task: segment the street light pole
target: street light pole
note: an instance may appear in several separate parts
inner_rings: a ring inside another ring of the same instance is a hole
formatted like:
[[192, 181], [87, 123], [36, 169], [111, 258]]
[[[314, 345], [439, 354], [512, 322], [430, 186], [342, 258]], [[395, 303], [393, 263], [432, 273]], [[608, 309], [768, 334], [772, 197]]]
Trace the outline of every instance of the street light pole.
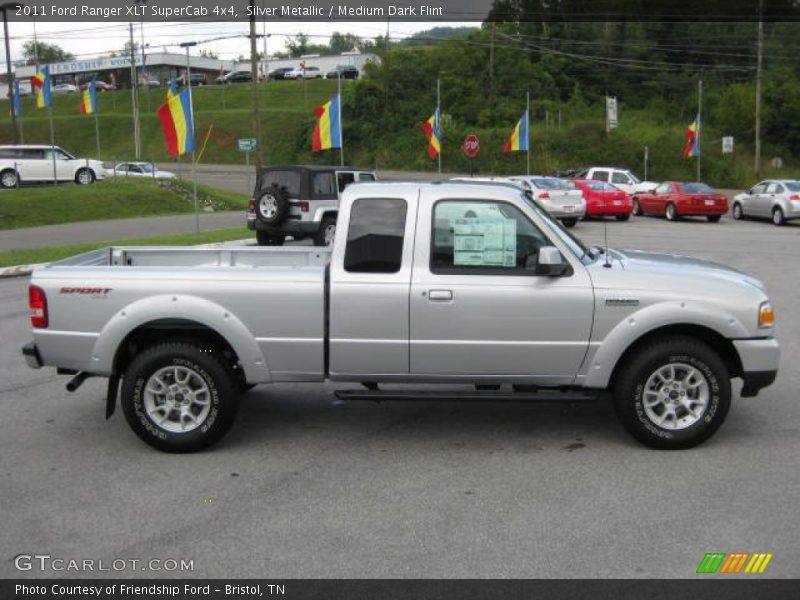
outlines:
[[[17, 3], [6, 3], [0, 5], [3, 15], [4, 37], [5, 42], [6, 64], [7, 69], [8, 97], [11, 102], [12, 98], [14, 80], [14, 75], [12, 71], [12, 66], [10, 54], [10, 44], [8, 27], [7, 10], [16, 10], [21, 5]], [[20, 143], [15, 111], [10, 109], [11, 126], [14, 138], [14, 144]]]
[[[184, 42], [179, 45], [186, 49], [186, 83], [189, 93], [189, 103], [191, 112], [192, 130], [192, 137], [195, 138], [194, 134], [196, 130], [194, 119], [192, 96], [192, 91], [190, 65], [189, 48], [197, 45], [197, 42]], [[196, 153], [193, 145], [191, 153], [192, 168], [191, 170], [193, 186], [193, 201], [195, 216], [195, 232], [199, 233], [200, 229], [199, 220], [199, 210], [197, 196], [196, 163]]]

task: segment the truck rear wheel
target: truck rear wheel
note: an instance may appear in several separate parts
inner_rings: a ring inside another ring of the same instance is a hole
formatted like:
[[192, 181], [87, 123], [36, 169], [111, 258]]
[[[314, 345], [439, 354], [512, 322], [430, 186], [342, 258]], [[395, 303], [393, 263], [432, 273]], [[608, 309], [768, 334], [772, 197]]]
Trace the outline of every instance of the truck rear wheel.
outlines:
[[232, 424], [237, 410], [239, 387], [236, 377], [223, 355], [210, 346], [187, 342], [168, 342], [149, 347], [133, 359], [124, 376], [121, 398], [121, 404], [127, 421], [137, 436], [150, 445], [160, 450], [179, 453], [201, 450], [217, 442], [228, 430]]
[[713, 435], [723, 422], [729, 410], [731, 398], [729, 373], [717, 353], [703, 343], [691, 337], [670, 337], [654, 341], [637, 350], [617, 375], [614, 387], [614, 404], [618, 418], [633, 437], [645, 445], [656, 449], [683, 449], [698, 445]]

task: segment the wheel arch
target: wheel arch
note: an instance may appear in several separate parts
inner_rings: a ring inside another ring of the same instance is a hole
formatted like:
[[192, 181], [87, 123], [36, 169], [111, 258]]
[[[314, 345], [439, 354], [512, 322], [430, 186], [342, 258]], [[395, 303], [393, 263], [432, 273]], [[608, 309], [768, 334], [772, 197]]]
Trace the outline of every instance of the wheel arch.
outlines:
[[612, 370], [607, 384], [610, 388], [614, 386], [619, 373], [627, 360], [644, 346], [657, 339], [668, 337], [689, 337], [699, 340], [707, 345], [718, 354], [725, 365], [730, 377], [742, 376], [743, 370], [740, 358], [731, 339], [727, 338], [712, 328], [707, 326], [693, 323], [681, 323], [661, 326], [644, 333], [630, 343], [618, 358]]
[[132, 356], [131, 347], [136, 353], [151, 343], [168, 339], [193, 339], [212, 344], [224, 351], [230, 352], [235, 364], [240, 364], [247, 381], [253, 383], [264, 383], [272, 381], [267, 362], [254, 337], [239, 319], [222, 307], [210, 301], [192, 296], [170, 295], [157, 295], [135, 302], [119, 311], [109, 321], [100, 333], [92, 353], [93, 372], [100, 374], [120, 374]]

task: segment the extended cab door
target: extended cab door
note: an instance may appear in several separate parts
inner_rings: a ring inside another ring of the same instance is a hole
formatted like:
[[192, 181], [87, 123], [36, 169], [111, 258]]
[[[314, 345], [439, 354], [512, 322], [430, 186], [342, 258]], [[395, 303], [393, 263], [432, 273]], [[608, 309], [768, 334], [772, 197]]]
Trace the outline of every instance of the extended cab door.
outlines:
[[[345, 191], [339, 214], [339, 222], [345, 230], [338, 233], [334, 242], [330, 277], [329, 352], [329, 372], [332, 379], [380, 380], [380, 375], [406, 375], [409, 369], [409, 293], [418, 190], [416, 186], [379, 189], [373, 196], [369, 191], [359, 190], [359, 196], [350, 203], [346, 198], [354, 192]], [[378, 190], [375, 185], [367, 190]]]
[[[560, 240], [557, 244], [531, 217], [533, 207], [499, 198], [489, 187], [481, 192], [485, 200], [427, 197], [434, 191], [424, 191], [420, 201], [410, 302], [411, 328], [410, 351], [410, 374], [467, 379], [483, 376], [500, 380], [558, 384], [570, 383], [577, 373], [586, 353], [591, 330], [594, 302], [592, 285], [586, 269]], [[532, 266], [541, 247], [556, 245], [571, 266], [570, 273], [560, 277], [537, 275]]]

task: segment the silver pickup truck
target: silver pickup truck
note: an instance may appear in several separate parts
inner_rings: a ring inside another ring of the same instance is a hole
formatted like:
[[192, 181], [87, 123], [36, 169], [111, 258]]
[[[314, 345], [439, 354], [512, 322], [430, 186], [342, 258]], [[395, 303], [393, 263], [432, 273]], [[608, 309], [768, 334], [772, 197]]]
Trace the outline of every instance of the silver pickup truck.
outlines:
[[511, 184], [443, 183], [368, 183], [348, 188], [341, 197], [337, 235], [331, 249], [296, 247], [262, 249], [110, 248], [87, 253], [34, 270], [29, 291], [34, 341], [22, 349], [30, 367], [52, 366], [73, 377], [66, 387], [73, 392], [87, 376], [109, 377], [105, 412], [110, 417], [119, 399], [130, 427], [146, 442], [162, 450], [181, 452], [203, 449], [221, 438], [233, 422], [239, 394], [251, 385], [287, 382], [351, 382], [354, 388], [335, 391], [343, 399], [393, 400], [572, 401], [592, 399], [609, 389], [622, 424], [643, 444], [662, 449], [689, 448], [710, 437], [724, 420], [732, 400], [731, 378], [742, 378], [741, 397], [752, 396], [775, 380], [779, 359], [773, 310], [763, 285], [755, 278], [722, 265], [670, 255], [587, 248], [538, 205]]

